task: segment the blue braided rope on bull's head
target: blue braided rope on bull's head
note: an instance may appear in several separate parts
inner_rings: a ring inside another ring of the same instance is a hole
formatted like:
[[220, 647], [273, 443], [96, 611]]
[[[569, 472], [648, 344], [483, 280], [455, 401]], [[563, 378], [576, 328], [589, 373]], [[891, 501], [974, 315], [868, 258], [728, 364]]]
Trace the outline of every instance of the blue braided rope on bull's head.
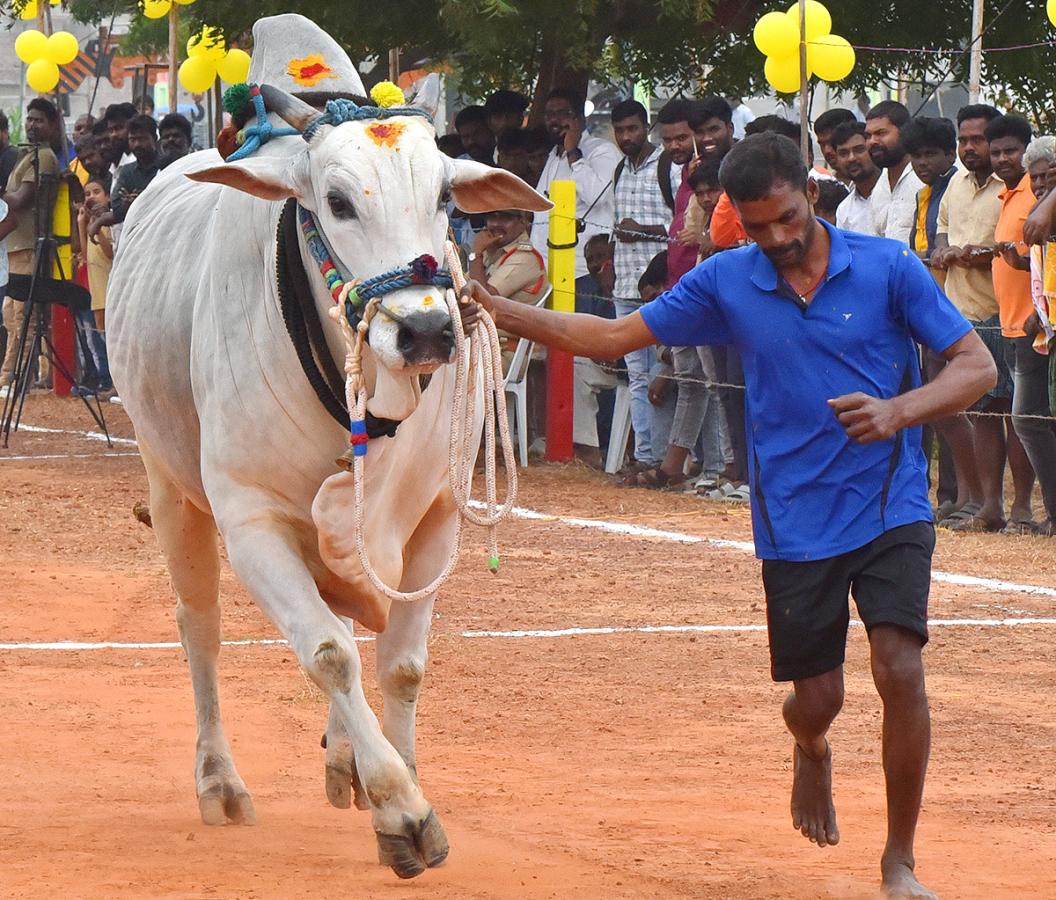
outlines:
[[[390, 270], [362, 281], [346, 294], [345, 302], [345, 316], [354, 329], [362, 316], [363, 309], [370, 300], [412, 286], [434, 286], [444, 289], [453, 287], [453, 281], [449, 271], [440, 267], [435, 258], [424, 253], [408, 265]], [[340, 295], [346, 283], [337, 268], [313, 216], [306, 208], [298, 206], [298, 217], [309, 251], [317, 264], [335, 303], [340, 301]], [[391, 316], [391, 312], [380, 306], [380, 310]]]
[[310, 143], [320, 127], [324, 125], [336, 126], [347, 122], [384, 119], [399, 116], [419, 116], [431, 119], [429, 113], [417, 107], [391, 107], [361, 106], [349, 99], [334, 99], [327, 102], [323, 113], [309, 124], [303, 131], [303, 138]]

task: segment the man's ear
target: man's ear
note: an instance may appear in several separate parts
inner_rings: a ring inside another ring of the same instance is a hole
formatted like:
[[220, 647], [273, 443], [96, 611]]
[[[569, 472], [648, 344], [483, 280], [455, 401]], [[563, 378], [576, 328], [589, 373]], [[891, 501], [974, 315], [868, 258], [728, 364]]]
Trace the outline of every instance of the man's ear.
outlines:
[[300, 153], [293, 157], [255, 157], [208, 167], [187, 174], [188, 178], [199, 182], [225, 185], [266, 200], [279, 200], [304, 196], [307, 183], [305, 167], [308, 154]]
[[492, 167], [471, 160], [451, 160], [454, 170], [452, 182], [452, 194], [458, 209], [468, 213], [479, 213], [504, 209], [518, 209], [537, 212], [549, 210], [553, 204], [520, 178], [505, 170]]
[[817, 180], [808, 176], [805, 190], [809, 205], [813, 208], [819, 198], [820, 190]]

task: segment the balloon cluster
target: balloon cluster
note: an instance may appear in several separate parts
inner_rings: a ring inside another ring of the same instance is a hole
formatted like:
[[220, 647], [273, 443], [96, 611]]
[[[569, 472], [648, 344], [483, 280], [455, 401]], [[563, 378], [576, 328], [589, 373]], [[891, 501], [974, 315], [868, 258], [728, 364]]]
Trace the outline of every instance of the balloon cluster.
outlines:
[[[801, 34], [800, 4], [795, 2], [786, 12], [770, 12], [761, 17], [754, 28], [753, 36], [756, 47], [767, 57], [763, 72], [769, 84], [780, 93], [793, 93], [800, 89], [800, 42], [806, 42], [807, 77], [814, 75], [823, 81], [833, 82], [842, 80], [850, 74], [855, 64], [855, 52], [847, 40], [831, 33], [832, 21], [829, 11], [819, 0], [806, 0], [805, 28]], [[1056, 0], [1049, 0], [1050, 8], [1056, 5]]]
[[189, 5], [197, 1], [195, 0], [143, 0], [143, 12], [146, 17], [152, 19], [161, 19], [168, 15], [174, 2], [179, 5]]
[[59, 66], [69, 64], [79, 55], [79, 42], [73, 34], [63, 31], [56, 32], [49, 36], [37, 30], [28, 30], [21, 33], [15, 40], [15, 52], [19, 59], [27, 65], [26, 76], [27, 85], [33, 90], [41, 94], [51, 92], [59, 82]]
[[[27, 0], [18, 17], [23, 20], [34, 20], [38, 18], [38, 4], [37, 0]], [[62, 0], [50, 0], [51, 6], [56, 6], [60, 4]]]
[[228, 50], [224, 38], [218, 29], [205, 26], [200, 33], [193, 35], [187, 43], [188, 58], [180, 65], [178, 76], [181, 84], [189, 93], [203, 93], [213, 85], [217, 75], [228, 84], [246, 83], [252, 58], [245, 51], [235, 48]]

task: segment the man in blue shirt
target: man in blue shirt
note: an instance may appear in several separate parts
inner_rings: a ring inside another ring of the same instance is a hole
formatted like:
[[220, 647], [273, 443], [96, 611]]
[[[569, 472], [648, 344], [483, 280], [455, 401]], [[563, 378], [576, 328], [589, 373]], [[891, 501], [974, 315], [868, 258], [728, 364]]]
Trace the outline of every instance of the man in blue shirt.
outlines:
[[[831, 796], [831, 752], [825, 735], [841, 707], [849, 592], [869, 633], [874, 680], [884, 705], [883, 756], [888, 798], [888, 835], [881, 865], [884, 892], [895, 897], [933, 897], [915, 878], [913, 845], [931, 739], [921, 651], [927, 640], [927, 604], [934, 536], [919, 425], [963, 410], [995, 384], [996, 370], [990, 353], [905, 244], [839, 230], [815, 218], [812, 207], [818, 193], [793, 141], [774, 133], [748, 137], [728, 153], [719, 176], [754, 245], [714, 255], [690, 271], [674, 288], [631, 316], [610, 321], [531, 308], [494, 297], [473, 283], [464, 290], [465, 317], [472, 322], [474, 300], [494, 315], [499, 328], [583, 356], [617, 356], [650, 344], [733, 344], [742, 355], [746, 380], [746, 420], [755, 544], [763, 565], [773, 678], [795, 683], [782, 712], [794, 739], [793, 825], [820, 847], [840, 840]], [[949, 363], [935, 380], [921, 386], [915, 341], [941, 353]]]

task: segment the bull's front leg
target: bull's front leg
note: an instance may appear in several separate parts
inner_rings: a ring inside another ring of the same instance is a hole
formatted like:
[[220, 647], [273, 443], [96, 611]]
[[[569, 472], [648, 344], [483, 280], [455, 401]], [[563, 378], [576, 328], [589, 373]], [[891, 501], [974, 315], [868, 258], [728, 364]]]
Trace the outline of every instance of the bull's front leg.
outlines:
[[223, 529], [231, 564], [251, 595], [289, 642], [305, 671], [329, 698], [355, 749], [355, 765], [371, 805], [373, 825], [381, 854], [401, 878], [413, 877], [446, 858], [447, 843], [436, 817], [398, 752], [386, 739], [363, 693], [361, 659], [349, 629], [325, 604], [302, 557], [297, 538], [277, 515], [273, 518], [257, 515], [253, 520]]

